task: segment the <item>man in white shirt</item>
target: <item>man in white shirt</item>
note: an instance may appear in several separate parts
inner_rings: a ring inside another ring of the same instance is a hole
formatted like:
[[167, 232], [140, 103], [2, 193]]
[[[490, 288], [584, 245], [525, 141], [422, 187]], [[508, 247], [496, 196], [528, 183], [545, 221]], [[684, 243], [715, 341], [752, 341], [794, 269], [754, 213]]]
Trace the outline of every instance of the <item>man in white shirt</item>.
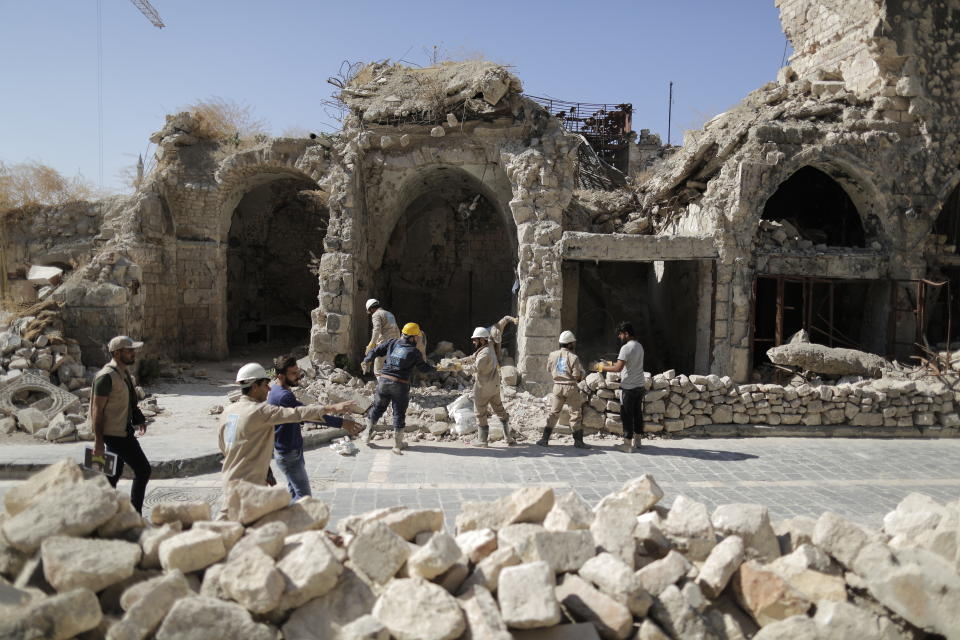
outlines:
[[643, 369], [644, 353], [642, 345], [636, 340], [634, 328], [629, 322], [621, 322], [617, 328], [617, 335], [623, 345], [619, 353], [617, 362], [613, 364], [598, 363], [597, 372], [621, 372], [621, 415], [624, 443], [618, 448], [626, 453], [640, 448], [643, 429], [643, 401], [645, 393], [645, 378]]

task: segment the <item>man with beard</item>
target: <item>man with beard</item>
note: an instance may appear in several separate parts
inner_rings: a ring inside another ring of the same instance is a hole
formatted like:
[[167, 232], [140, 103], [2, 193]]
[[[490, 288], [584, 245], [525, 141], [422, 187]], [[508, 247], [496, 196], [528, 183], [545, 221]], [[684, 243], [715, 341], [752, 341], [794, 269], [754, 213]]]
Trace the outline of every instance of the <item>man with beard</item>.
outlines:
[[[274, 460], [287, 479], [288, 489], [294, 501], [312, 494], [305, 467], [304, 452], [301, 421], [275, 425]], [[293, 389], [299, 386], [301, 372], [294, 357], [289, 355], [278, 357], [275, 361], [276, 385], [271, 387], [267, 397], [267, 403], [274, 406], [291, 408], [305, 406], [295, 396]], [[359, 433], [362, 427], [359, 423], [332, 415], [323, 415], [323, 424], [333, 428], [344, 428], [352, 435]]]
[[598, 363], [597, 372], [621, 372], [621, 414], [624, 443], [618, 448], [626, 453], [640, 448], [643, 429], [643, 401], [645, 393], [645, 377], [643, 369], [644, 353], [642, 345], [637, 341], [633, 326], [628, 322], [621, 322], [617, 328], [617, 335], [622, 344], [616, 364]]
[[113, 358], [98, 373], [94, 379], [90, 409], [90, 420], [94, 434], [93, 462], [104, 465], [104, 449], [118, 456], [115, 473], [107, 479], [116, 488], [123, 471], [124, 463], [128, 464], [134, 473], [130, 500], [137, 512], [141, 512], [147, 483], [151, 474], [151, 467], [134, 433], [136, 426], [141, 436], [146, 432], [145, 418], [137, 406], [137, 394], [129, 370], [136, 360], [136, 350], [143, 346], [143, 342], [135, 341], [127, 336], [116, 336], [109, 341], [108, 349]]

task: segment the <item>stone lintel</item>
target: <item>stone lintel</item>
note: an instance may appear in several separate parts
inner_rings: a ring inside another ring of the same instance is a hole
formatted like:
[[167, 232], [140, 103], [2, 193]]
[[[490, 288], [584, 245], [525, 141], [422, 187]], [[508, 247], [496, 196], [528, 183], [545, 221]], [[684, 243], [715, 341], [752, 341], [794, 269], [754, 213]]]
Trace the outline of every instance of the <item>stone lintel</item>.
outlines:
[[581, 232], [565, 232], [560, 242], [561, 253], [564, 259], [571, 260], [644, 262], [650, 261], [715, 259], [718, 255], [714, 238], [710, 236], [703, 237], [693, 236], [661, 236], [626, 234], [605, 234]]

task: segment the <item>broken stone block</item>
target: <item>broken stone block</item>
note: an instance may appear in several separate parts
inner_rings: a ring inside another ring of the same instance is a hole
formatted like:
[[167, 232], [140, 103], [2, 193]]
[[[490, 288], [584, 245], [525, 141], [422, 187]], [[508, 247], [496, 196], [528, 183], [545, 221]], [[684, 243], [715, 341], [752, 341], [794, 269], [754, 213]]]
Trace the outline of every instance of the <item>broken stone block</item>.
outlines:
[[561, 618], [560, 608], [556, 597], [554, 572], [546, 562], [534, 562], [504, 568], [500, 573], [497, 595], [503, 619], [509, 628], [524, 629], [553, 626], [559, 623]]
[[432, 535], [429, 541], [412, 554], [407, 560], [407, 569], [410, 577], [419, 577], [430, 580], [446, 571], [458, 561], [463, 554], [455, 539], [447, 533], [439, 532]]
[[50, 584], [60, 592], [68, 591], [77, 588], [85, 588], [97, 592], [130, 576], [141, 557], [141, 550], [139, 545], [123, 541], [113, 540], [86, 539], [63, 536], [52, 536], [43, 541], [41, 548], [44, 576]]
[[258, 547], [269, 556], [275, 559], [279, 556], [284, 546], [288, 531], [286, 525], [282, 522], [275, 522], [259, 527], [247, 529], [246, 534], [230, 549], [228, 561], [254, 547]]
[[26, 480], [10, 488], [4, 495], [4, 502], [8, 516], [13, 516], [19, 513], [36, 501], [47, 491], [53, 489], [58, 489], [64, 486], [77, 484], [83, 481], [83, 474], [80, 467], [74, 460], [67, 458], [52, 464], [32, 475]]
[[36, 550], [44, 539], [54, 535], [81, 536], [87, 535], [109, 520], [118, 510], [117, 494], [106, 482], [105, 478], [63, 486], [57, 490], [44, 493], [38, 500], [16, 515], [3, 521], [2, 532], [9, 543], [20, 551], [31, 553]]
[[772, 348], [767, 351], [768, 358], [775, 364], [786, 366], [794, 366], [807, 371], [837, 376], [854, 375], [880, 378], [883, 370], [890, 365], [880, 356], [852, 349], [832, 347], [813, 343], [793, 343]]
[[770, 523], [768, 510], [765, 506], [754, 504], [729, 504], [717, 506], [711, 518], [714, 528], [724, 536], [735, 535], [741, 538], [746, 550], [747, 557], [757, 559], [763, 562], [769, 562], [780, 556], [779, 541]]
[[343, 627], [369, 614], [375, 604], [376, 598], [368, 584], [349, 568], [344, 568], [334, 589], [321, 596], [315, 598], [293, 611], [282, 629], [284, 640], [314, 640], [318, 638], [338, 638]]
[[534, 535], [545, 531], [542, 525], [530, 523], [520, 523], [505, 526], [498, 531], [498, 548], [514, 547], [522, 558], [527, 552], [527, 548], [532, 542]]
[[761, 627], [794, 615], [805, 614], [813, 603], [804, 596], [774, 571], [763, 566], [759, 563], [751, 560], [742, 564], [734, 584], [737, 600]]
[[387, 513], [380, 521], [387, 526], [395, 533], [406, 541], [413, 541], [417, 534], [424, 532], [437, 532], [443, 529], [443, 511], [438, 509], [402, 509], [394, 512]]
[[633, 632], [632, 624], [633, 618], [627, 607], [601, 592], [576, 575], [566, 575], [556, 590], [556, 597], [560, 602], [576, 619], [592, 622], [603, 639], [624, 640]]
[[491, 529], [481, 529], [466, 532], [457, 536], [455, 540], [459, 547], [472, 563], [478, 563], [484, 558], [497, 549], [497, 534]]
[[459, 592], [463, 584], [470, 574], [470, 568], [468, 562], [465, 557], [461, 556], [461, 558], [442, 574], [436, 577], [433, 581], [442, 587], [451, 594], [455, 594]]
[[785, 555], [790, 553], [803, 544], [812, 544], [813, 531], [816, 525], [816, 519], [803, 516], [798, 516], [780, 521], [774, 526], [774, 531], [778, 538], [781, 554]]
[[389, 630], [377, 619], [371, 615], [365, 615], [342, 627], [337, 637], [340, 640], [389, 640], [390, 636]]
[[229, 552], [244, 533], [244, 528], [239, 522], [222, 521], [202, 521], [194, 523], [193, 530], [208, 530], [217, 533], [222, 537], [225, 548]]
[[453, 640], [462, 634], [467, 625], [457, 600], [439, 586], [418, 578], [394, 580], [388, 584], [373, 607], [373, 615], [389, 630], [391, 635], [398, 640]]
[[330, 509], [326, 503], [311, 496], [306, 496], [286, 507], [268, 514], [256, 521], [253, 527], [258, 528], [274, 522], [281, 522], [286, 525], [288, 536], [311, 530], [320, 530], [324, 528], [329, 520]]
[[716, 535], [705, 505], [681, 495], [674, 500], [667, 517], [663, 522], [662, 529], [664, 534], [669, 538], [676, 548], [687, 555], [690, 560], [697, 561], [705, 560], [716, 543]]
[[125, 494], [117, 493], [118, 509], [117, 513], [109, 520], [97, 529], [97, 536], [103, 538], [108, 538], [117, 537], [133, 529], [142, 529], [145, 525], [145, 521], [137, 511], [133, 507], [129, 497]]
[[814, 529], [812, 542], [835, 558], [845, 566], [850, 567], [859, 552], [868, 541], [868, 536], [860, 527], [831, 512], [825, 512], [819, 518]]
[[229, 597], [220, 587], [219, 577], [226, 565], [222, 562], [209, 566], [204, 572], [199, 595], [227, 600]]
[[960, 626], [960, 578], [954, 568], [946, 565], [941, 556], [922, 549], [909, 548], [894, 550], [879, 542], [870, 542], [863, 546], [853, 562], [853, 570], [865, 580], [870, 594], [882, 604], [915, 626], [930, 632], [954, 638]]
[[717, 598], [727, 585], [730, 579], [740, 566], [744, 559], [745, 549], [743, 541], [739, 536], [731, 535], [722, 540], [711, 552], [707, 559], [700, 568], [696, 581], [705, 595], [710, 598]]
[[180, 533], [182, 525], [178, 521], [158, 528], [147, 528], [142, 531], [140, 535], [139, 541], [142, 551], [141, 567], [149, 569], [154, 568], [160, 568], [159, 551], [160, 544], [164, 541]]
[[266, 625], [254, 622], [249, 612], [238, 604], [202, 596], [177, 599], [156, 633], [156, 640], [204, 640], [210, 638], [242, 638], [246, 640], [275, 640], [276, 633]]
[[594, 517], [593, 513], [589, 506], [574, 490], [555, 498], [553, 506], [543, 522], [545, 529], [553, 531], [562, 531], [584, 529], [589, 529]]
[[406, 561], [410, 554], [410, 549], [406, 542], [386, 525], [378, 521], [369, 524], [356, 536], [348, 548], [348, 554], [353, 566], [361, 571], [372, 580], [379, 584], [384, 584], [392, 578]]
[[935, 529], [943, 516], [945, 509], [933, 499], [923, 494], [911, 493], [899, 503], [896, 510], [887, 513], [883, 519], [883, 531], [892, 537], [900, 535], [910, 538], [916, 537], [923, 532]]
[[608, 553], [602, 553], [587, 561], [579, 570], [578, 574], [583, 578], [590, 581], [606, 594], [627, 607], [634, 616], [641, 617], [645, 616], [651, 605], [652, 599], [634, 572], [618, 558]]
[[466, 636], [472, 640], [511, 640], [512, 636], [502, 618], [496, 602], [490, 592], [482, 586], [477, 585], [472, 587], [458, 597], [459, 604], [465, 615], [467, 629]]
[[504, 525], [519, 523], [542, 523], [554, 504], [554, 493], [552, 488], [546, 487], [526, 487], [517, 490], [499, 501], [504, 517], [502, 523]]
[[650, 618], [643, 620], [637, 634], [637, 640], [671, 640], [669, 636], [660, 629]]
[[193, 594], [182, 572], [174, 571], [142, 584], [147, 585], [139, 599], [123, 609], [127, 610], [121, 620], [112, 626], [106, 636], [107, 640], [143, 640], [149, 637], [162, 621], [177, 600]]
[[573, 624], [563, 624], [546, 628], [512, 631], [512, 637], [516, 640], [600, 640], [596, 627], [591, 623], [575, 623]]
[[634, 532], [634, 537], [637, 543], [638, 551], [657, 558], [665, 556], [673, 546], [662, 532], [661, 527], [663, 520], [657, 512], [649, 512], [637, 517]]
[[502, 366], [500, 370], [501, 381], [504, 386], [517, 386], [519, 382], [519, 373], [515, 366]]
[[635, 567], [635, 559], [637, 543], [634, 534], [637, 524], [636, 518], [637, 514], [636, 504], [628, 497], [611, 494], [605, 497], [597, 506], [594, 513], [594, 519], [590, 526], [590, 530], [598, 547], [616, 556], [631, 568]]
[[671, 584], [655, 598], [649, 615], [673, 638], [700, 638], [709, 639], [720, 638], [710, 628], [707, 621], [686, 599], [677, 586]]
[[818, 628], [817, 640], [847, 640], [851, 638], [886, 638], [892, 640], [902, 637], [891, 621], [847, 602], [827, 602], [817, 603], [816, 612], [813, 619]]
[[754, 640], [779, 640], [785, 638], [793, 640], [819, 640], [818, 628], [812, 619], [805, 615], [794, 615], [787, 618], [773, 622], [763, 628], [754, 636]]
[[41, 285], [58, 284], [63, 276], [63, 269], [53, 266], [31, 265], [26, 278], [29, 283], [37, 285]]
[[473, 585], [480, 585], [494, 593], [498, 588], [500, 572], [506, 567], [520, 564], [520, 557], [515, 547], [499, 548], [481, 561], [467, 579], [461, 588], [461, 593]]
[[675, 551], [670, 551], [665, 558], [653, 562], [638, 570], [635, 575], [644, 589], [653, 596], [657, 596], [669, 586], [674, 584], [689, 572], [693, 565], [681, 554]]
[[592, 534], [589, 530], [577, 530], [575, 531], [542, 531], [534, 533], [521, 551], [521, 557], [524, 562], [545, 561], [556, 573], [575, 572], [587, 561], [595, 555], [596, 547]]
[[227, 491], [226, 501], [227, 500], [229, 519], [245, 524], [254, 522], [268, 514], [288, 506], [291, 496], [285, 487], [277, 486], [272, 487], [257, 485], [242, 480], [231, 483]]
[[158, 554], [161, 566], [165, 570], [178, 569], [185, 574], [202, 569], [223, 559], [227, 552], [221, 536], [216, 532], [198, 529], [177, 534], [160, 542]]
[[179, 520], [184, 527], [188, 527], [197, 521], [210, 520], [210, 504], [204, 501], [171, 501], [158, 504], [153, 507], [150, 514], [151, 521], [156, 525], [161, 525]]
[[[15, 415], [20, 428], [26, 432], [31, 434], [35, 434], [48, 426], [49, 421], [45, 415], [40, 410], [30, 407], [16, 411]], [[24, 367], [12, 366], [16, 363], [11, 363], [11, 368], [25, 368], [30, 364], [24, 360]]]
[[288, 536], [276, 566], [284, 580], [284, 591], [278, 607], [283, 611], [296, 608], [334, 588], [343, 569], [342, 564], [331, 552], [327, 544], [325, 532], [319, 531], [308, 531]]
[[51, 640], [67, 640], [95, 628], [100, 624], [102, 617], [100, 605], [95, 594], [91, 590], [81, 588], [49, 597], [35, 598], [28, 603], [0, 617], [0, 637], [13, 639], [25, 638]]
[[218, 578], [220, 589], [231, 598], [252, 613], [262, 614], [273, 610], [279, 603], [285, 587], [284, 577], [276, 567], [273, 559], [258, 548], [253, 548], [227, 562]]

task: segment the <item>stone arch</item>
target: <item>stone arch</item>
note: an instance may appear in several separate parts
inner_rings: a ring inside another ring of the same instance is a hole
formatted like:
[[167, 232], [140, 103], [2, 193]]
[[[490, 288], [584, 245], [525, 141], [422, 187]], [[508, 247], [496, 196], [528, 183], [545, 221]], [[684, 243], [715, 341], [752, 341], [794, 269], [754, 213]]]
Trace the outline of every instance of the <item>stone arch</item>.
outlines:
[[329, 217], [325, 196], [317, 183], [317, 177], [297, 167], [294, 160], [276, 164], [261, 164], [254, 152], [231, 157], [229, 166], [225, 163], [217, 177], [221, 184], [216, 239], [222, 252], [225, 275], [222, 285], [224, 344], [228, 347], [267, 341], [282, 343], [283, 348], [308, 343], [311, 324], [310, 314], [317, 304], [319, 285], [312, 260], [321, 258]]
[[474, 326], [491, 324], [513, 310], [513, 286], [517, 261], [516, 228], [503, 194], [486, 182], [470, 168], [446, 165], [433, 165], [420, 168], [405, 181], [395, 197], [376, 238], [371, 237], [368, 259], [373, 275], [370, 295], [379, 298], [397, 317], [399, 322], [416, 321], [422, 324], [431, 341], [450, 340], [460, 349], [468, 350], [470, 332]]
[[832, 153], [827, 150], [808, 149], [777, 165], [754, 196], [754, 204], [751, 223], [755, 226], [764, 216], [764, 210], [768, 202], [782, 186], [800, 171], [808, 167], [823, 174], [839, 186], [853, 205], [863, 229], [864, 246], [869, 246], [871, 241], [887, 234], [896, 227], [890, 217], [890, 208], [882, 193], [868, 177], [868, 169], [855, 157], [842, 153]]

